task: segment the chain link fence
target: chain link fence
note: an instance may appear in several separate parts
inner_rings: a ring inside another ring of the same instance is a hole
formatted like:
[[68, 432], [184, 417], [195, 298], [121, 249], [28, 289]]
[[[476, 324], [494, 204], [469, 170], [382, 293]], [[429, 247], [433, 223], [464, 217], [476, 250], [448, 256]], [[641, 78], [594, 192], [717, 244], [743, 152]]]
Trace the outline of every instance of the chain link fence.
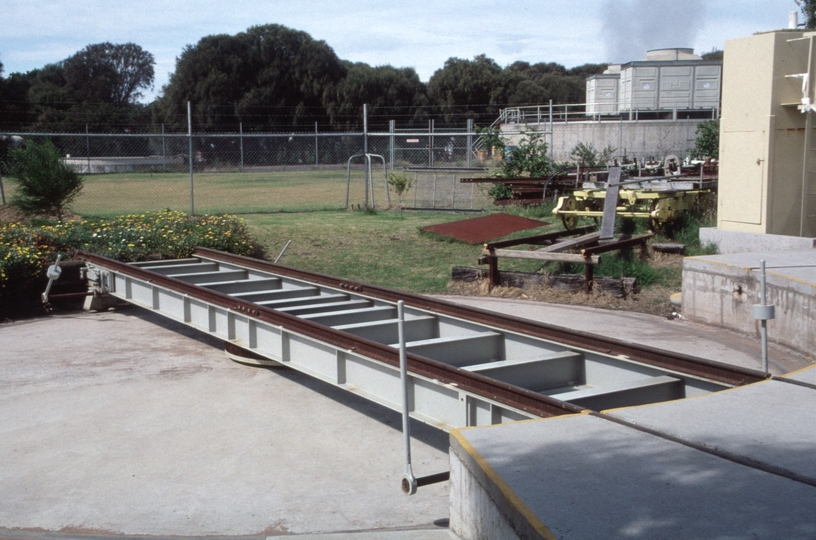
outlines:
[[[310, 211], [374, 206], [382, 209], [399, 202], [388, 190], [389, 173], [404, 174], [415, 183], [402, 199], [401, 206], [420, 209], [475, 210], [492, 207], [492, 199], [486, 194], [485, 184], [462, 183], [460, 179], [487, 176], [497, 164], [486, 152], [470, 120], [462, 129], [435, 129], [432, 120], [426, 130], [397, 129], [392, 121], [388, 131], [367, 133], [303, 132], [281, 133], [177, 133], [125, 134], [0, 133], [0, 142], [13, 140], [52, 141], [72, 167], [86, 177], [83, 191], [71, 206], [74, 211], [85, 216], [107, 216], [169, 209], [201, 214], [222, 213], [243, 214], [250, 213]], [[693, 141], [698, 119], [652, 122], [556, 122], [546, 119], [539, 125], [506, 124], [500, 127], [510, 144], [524, 132], [538, 132], [550, 146], [551, 156], [558, 162], [571, 161], [570, 152], [579, 143], [593, 142], [599, 151], [608, 145], [617, 148], [616, 157], [663, 157], [671, 153], [683, 157]], [[9, 199], [14, 189], [14, 181], [0, 181], [4, 201]]]
[[[466, 175], [486, 175], [487, 167], [473, 166], [473, 142], [478, 134], [461, 130], [436, 133], [392, 130], [386, 133], [316, 133], [120, 134], [0, 133], [7, 140], [53, 141], [64, 157], [64, 161], [85, 177], [84, 189], [72, 205], [74, 211], [83, 215], [104, 216], [169, 209], [182, 210], [199, 214], [220, 213], [239, 214], [290, 211], [308, 211], [373, 206], [384, 208], [397, 202], [388, 191], [388, 174], [398, 172], [414, 178], [415, 185], [405, 196], [402, 206], [461, 209], [481, 208], [490, 202], [487, 198], [477, 199], [454, 194], [448, 185]], [[15, 183], [7, 179], [3, 186], [5, 199], [10, 199]], [[416, 172], [417, 167], [436, 169], [436, 179]], [[367, 164], [365, 154], [373, 156], [371, 169]]]

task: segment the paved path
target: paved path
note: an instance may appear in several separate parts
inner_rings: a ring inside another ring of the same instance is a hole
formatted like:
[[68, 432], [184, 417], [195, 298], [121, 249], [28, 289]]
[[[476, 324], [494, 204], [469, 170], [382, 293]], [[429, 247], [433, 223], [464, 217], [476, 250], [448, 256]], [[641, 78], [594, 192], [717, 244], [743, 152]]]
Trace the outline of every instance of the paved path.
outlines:
[[[448, 518], [448, 487], [445, 483], [420, 489], [415, 497], [404, 496], [399, 487], [403, 468], [401, 417], [356, 396], [287, 369], [243, 366], [227, 359], [217, 342], [155, 315], [134, 308], [101, 314], [79, 312], [0, 325], [0, 537], [15, 530], [138, 535], [273, 535], [419, 527], [433, 529]], [[416, 423], [413, 450], [414, 472], [428, 474], [448, 470], [448, 434]]]

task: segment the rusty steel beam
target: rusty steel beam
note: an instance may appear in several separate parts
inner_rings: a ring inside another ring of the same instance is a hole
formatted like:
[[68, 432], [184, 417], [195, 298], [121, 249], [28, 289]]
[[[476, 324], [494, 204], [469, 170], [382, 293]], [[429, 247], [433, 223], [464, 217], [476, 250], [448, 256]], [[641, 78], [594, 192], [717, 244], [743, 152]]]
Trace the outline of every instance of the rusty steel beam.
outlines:
[[[658, 350], [645, 346], [594, 334], [590, 334], [471, 307], [462, 306], [446, 301], [399, 291], [275, 264], [265, 261], [200, 247], [195, 250], [194, 255], [307, 281], [335, 288], [347, 288], [374, 298], [395, 302], [402, 299], [407, 306], [455, 317], [490, 326], [604, 354], [623, 356], [631, 360], [649, 365], [719, 382], [732, 386], [739, 386], [765, 380], [769, 375], [763, 372], [699, 358], [672, 351]], [[228, 297], [233, 303], [237, 300]]]
[[[297, 317], [157, 273], [98, 255], [78, 250], [76, 257], [120, 274], [145, 281], [263, 321], [395, 367], [399, 367], [399, 352], [395, 348], [368, 340]], [[584, 408], [564, 402], [474, 373], [470, 372], [408, 352], [408, 368], [411, 373], [437, 380], [441, 383], [455, 385], [461, 389], [539, 417], [546, 417], [583, 412]], [[246, 257], [228, 254], [204, 248], [197, 248], [194, 254], [211, 259], [287, 276], [337, 288], [350, 290], [371, 296], [369, 287], [350, 281], [309, 272], [301, 271]], [[423, 297], [406, 295], [415, 301]], [[389, 291], [389, 295], [401, 295], [393, 291]]]

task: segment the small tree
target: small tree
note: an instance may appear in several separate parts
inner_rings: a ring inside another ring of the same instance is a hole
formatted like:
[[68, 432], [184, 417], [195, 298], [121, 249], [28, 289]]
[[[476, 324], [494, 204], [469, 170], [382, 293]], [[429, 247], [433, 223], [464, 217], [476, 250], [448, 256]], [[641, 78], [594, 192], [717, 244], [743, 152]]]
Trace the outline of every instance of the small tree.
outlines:
[[[502, 137], [500, 131], [494, 128], [477, 129], [481, 134], [483, 142], [489, 146], [501, 148], [503, 158], [500, 164], [500, 170], [493, 175], [498, 178], [515, 178], [519, 177], [542, 178], [542, 182], [555, 173], [560, 169], [548, 156], [548, 145], [543, 139], [542, 134], [533, 132], [522, 132], [521, 136], [512, 148], [507, 151], [509, 141]], [[496, 183], [489, 189], [488, 194], [495, 201], [512, 198], [513, 193], [511, 187], [502, 183]]]
[[62, 161], [59, 151], [50, 140], [40, 144], [28, 141], [21, 148], [10, 151], [8, 168], [10, 173], [17, 181], [17, 188], [10, 203], [28, 215], [42, 213], [56, 216], [61, 222], [64, 209], [82, 190], [82, 178], [69, 166]]
[[805, 18], [805, 29], [816, 29], [816, 0], [795, 0], [797, 5], [799, 6]]
[[399, 174], [392, 172], [388, 176], [388, 183], [394, 190], [398, 198], [398, 202], [400, 210], [400, 214], [402, 214], [402, 197], [414, 186], [414, 179], [404, 174]]
[[710, 120], [697, 125], [694, 151], [695, 157], [702, 159], [708, 157], [718, 159], [719, 143], [719, 120]]
[[609, 145], [601, 151], [596, 150], [593, 143], [578, 143], [572, 150], [570, 156], [579, 164], [584, 167], [600, 167], [605, 166], [607, 162], [611, 161], [617, 149]]

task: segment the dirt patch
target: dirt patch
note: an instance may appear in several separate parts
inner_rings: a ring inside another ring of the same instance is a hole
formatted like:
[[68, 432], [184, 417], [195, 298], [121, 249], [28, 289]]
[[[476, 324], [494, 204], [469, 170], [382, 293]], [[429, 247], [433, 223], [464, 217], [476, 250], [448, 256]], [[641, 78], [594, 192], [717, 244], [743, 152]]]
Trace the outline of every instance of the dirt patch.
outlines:
[[487, 216], [422, 227], [423, 231], [431, 232], [439, 235], [452, 237], [458, 240], [473, 244], [477, 244], [516, 232], [545, 226], [550, 224], [545, 222], [507, 214], [500, 213]]
[[508, 287], [496, 287], [488, 291], [488, 280], [482, 280], [475, 282], [450, 282], [448, 286], [448, 293], [457, 295], [470, 296], [482, 296], [500, 298], [507, 298], [559, 304], [580, 305], [618, 311], [630, 311], [662, 316], [671, 317], [674, 310], [670, 303], [669, 296], [677, 291], [667, 287], [654, 286], [642, 290], [638, 293], [625, 298], [616, 298], [612, 295], [596, 291], [588, 293], [582, 291], [578, 292], [570, 292], [541, 287], [533, 287], [524, 289]]

